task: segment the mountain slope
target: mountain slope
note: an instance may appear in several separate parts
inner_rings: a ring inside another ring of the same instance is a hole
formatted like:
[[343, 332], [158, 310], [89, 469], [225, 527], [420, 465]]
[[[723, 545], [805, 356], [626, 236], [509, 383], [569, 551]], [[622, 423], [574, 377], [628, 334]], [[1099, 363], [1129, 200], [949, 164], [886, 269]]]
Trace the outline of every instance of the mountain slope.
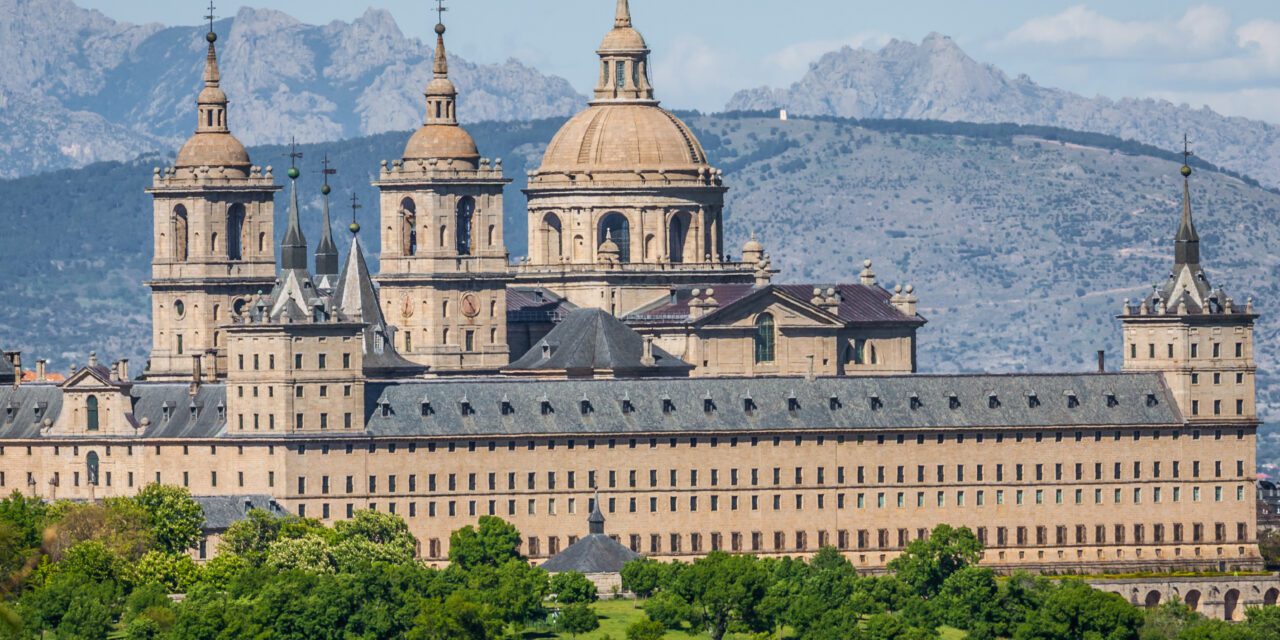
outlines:
[[[0, 15], [13, 18], [0, 24], [0, 177], [11, 177], [105, 160], [127, 160], [147, 151], [163, 151], [177, 146], [194, 128], [194, 97], [200, 85], [205, 46], [202, 27], [168, 27], [118, 23], [96, 11], [81, 9], [70, 0], [0, 0]], [[324, 141], [413, 128], [421, 122], [424, 107], [421, 92], [430, 77], [433, 46], [405, 37], [388, 11], [371, 9], [350, 23], [336, 21], [321, 26], [307, 25], [277, 10], [242, 8], [235, 17], [216, 22], [223, 86], [232, 100], [230, 120], [239, 138], [248, 145], [282, 143], [294, 136], [303, 141]], [[586, 102], [563, 78], [546, 76], [512, 59], [502, 64], [476, 65], [451, 54], [450, 73], [460, 91], [459, 114], [463, 121], [520, 120], [573, 114]]]
[[1088, 98], [1063, 90], [1040, 86], [1024, 75], [1011, 78], [996, 67], [973, 60], [948, 37], [934, 33], [918, 44], [894, 40], [877, 52], [847, 47], [827, 54], [814, 63], [803, 78], [786, 89], [760, 88], [739, 92], [727, 104], [728, 111], [759, 111], [785, 108], [795, 114], [836, 116], [850, 118], [900, 118], [997, 123], [1036, 124], [1103, 133], [1167, 148], [1175, 146], [1185, 131], [1205, 157], [1218, 165], [1246, 173], [1271, 186], [1280, 186], [1280, 128], [1266, 123], [1218, 114], [1206, 108], [1196, 109], [1160, 100]]

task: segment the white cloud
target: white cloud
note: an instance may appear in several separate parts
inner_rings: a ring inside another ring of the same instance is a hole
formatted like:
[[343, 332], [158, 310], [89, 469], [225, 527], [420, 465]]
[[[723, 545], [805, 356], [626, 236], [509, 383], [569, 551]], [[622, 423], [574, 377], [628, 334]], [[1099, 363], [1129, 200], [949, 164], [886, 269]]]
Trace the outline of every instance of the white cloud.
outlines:
[[838, 50], [844, 47], [880, 49], [892, 39], [890, 35], [880, 32], [861, 32], [845, 38], [807, 41], [791, 44], [768, 55], [764, 61], [767, 67], [764, 71], [771, 77], [767, 80], [770, 84], [796, 81], [806, 72], [811, 64], [827, 53]]
[[1083, 5], [1077, 5], [1053, 15], [1034, 18], [1025, 22], [1006, 35], [999, 44], [1012, 47], [1035, 47], [1042, 52], [1045, 46], [1057, 48], [1069, 56], [1089, 58], [1158, 58], [1175, 56], [1183, 59], [1215, 54], [1230, 46], [1231, 16], [1223, 9], [1204, 5], [1189, 8], [1178, 21], [1160, 20], [1141, 20], [1123, 21], [1103, 15]]

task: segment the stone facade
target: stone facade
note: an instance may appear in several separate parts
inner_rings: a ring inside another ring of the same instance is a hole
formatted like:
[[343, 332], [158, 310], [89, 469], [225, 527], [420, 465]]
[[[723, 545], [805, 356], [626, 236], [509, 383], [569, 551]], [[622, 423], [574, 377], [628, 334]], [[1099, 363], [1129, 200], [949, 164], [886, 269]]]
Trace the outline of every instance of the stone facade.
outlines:
[[1195, 611], [1211, 618], [1230, 621], [1241, 621], [1245, 619], [1245, 610], [1250, 607], [1275, 606], [1280, 595], [1280, 579], [1269, 576], [1223, 576], [1219, 577], [1115, 580], [1090, 580], [1089, 584], [1097, 589], [1119, 594], [1135, 606], [1150, 608], [1172, 601], [1182, 602]]

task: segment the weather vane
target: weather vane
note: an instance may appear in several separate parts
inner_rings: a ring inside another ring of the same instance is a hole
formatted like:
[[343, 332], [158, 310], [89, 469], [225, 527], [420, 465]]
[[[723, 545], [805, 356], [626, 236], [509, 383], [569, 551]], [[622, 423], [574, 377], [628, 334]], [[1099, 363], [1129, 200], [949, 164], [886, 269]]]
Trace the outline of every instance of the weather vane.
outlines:
[[355, 192], [352, 192], [351, 197], [352, 221], [348, 229], [354, 234], [359, 232], [360, 226], [356, 219], [356, 214], [357, 210], [362, 208], [358, 201], [358, 197]]
[[290, 149], [290, 153], [286, 154], [291, 160], [291, 168], [296, 169], [296, 160], [303, 158], [303, 153], [298, 151], [297, 148], [296, 138], [291, 135]]
[[338, 169], [330, 168], [330, 162], [326, 153], [322, 161], [323, 168], [320, 173], [323, 175], [323, 183], [326, 187], [328, 184], [327, 180], [329, 175], [336, 175]]
[[210, 0], [209, 7], [208, 6], [209, 11], [208, 15], [204, 16], [209, 22], [209, 31], [211, 34], [214, 30], [213, 24], [216, 17], [214, 13], [215, 8], [213, 0]]
[[1188, 137], [1186, 133], [1184, 133], [1184, 149], [1183, 153], [1184, 157], [1184, 165], [1189, 165], [1189, 158], [1195, 154], [1189, 151], [1189, 141]]
[[444, 0], [436, 0], [437, 4], [438, 23], [441, 24], [443, 23], [443, 13], [449, 10], [444, 6]]

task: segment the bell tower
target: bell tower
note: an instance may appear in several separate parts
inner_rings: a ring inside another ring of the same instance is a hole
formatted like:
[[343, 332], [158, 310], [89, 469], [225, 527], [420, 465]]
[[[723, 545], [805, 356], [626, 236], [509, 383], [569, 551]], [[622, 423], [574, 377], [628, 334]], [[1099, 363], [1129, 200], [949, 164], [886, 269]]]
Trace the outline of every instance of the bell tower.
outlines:
[[1221, 286], [1213, 287], [1200, 262], [1200, 240], [1192, 218], [1189, 181], [1193, 169], [1185, 163], [1181, 170], [1184, 180], [1182, 213], [1174, 244], [1173, 268], [1165, 282], [1154, 285], [1152, 291], [1136, 303], [1126, 299], [1121, 320], [1123, 327], [1126, 371], [1155, 371], [1162, 372], [1187, 422], [1203, 424], [1257, 425], [1255, 384], [1256, 366], [1253, 355], [1253, 332], [1256, 316], [1251, 297], [1242, 304], [1228, 296]]
[[425, 91], [427, 112], [423, 126], [411, 137], [401, 159], [383, 163], [375, 186], [380, 189], [381, 225], [381, 271], [377, 278], [386, 317], [400, 328], [396, 346], [404, 357], [437, 373], [495, 371], [509, 363], [506, 333], [506, 287], [509, 280], [508, 255], [503, 238], [503, 189], [510, 181], [503, 176], [501, 161], [481, 158], [472, 137], [457, 123], [457, 90], [449, 78], [443, 23], [438, 23], [433, 77]]
[[273, 196], [279, 188], [274, 182], [271, 169], [252, 165], [244, 147], [232, 134], [228, 125], [227, 95], [221, 90], [211, 7], [204, 85], [197, 99], [197, 130], [179, 152], [174, 166], [155, 169], [149, 193], [153, 198], [153, 274], [147, 284], [152, 294], [152, 353], [143, 377], [153, 380], [188, 379], [192, 374], [194, 354], [202, 357], [204, 371], [222, 377], [226, 371], [226, 341], [218, 327], [229, 324], [233, 315], [241, 315], [256, 292], [271, 290], [275, 277], [273, 238]]

